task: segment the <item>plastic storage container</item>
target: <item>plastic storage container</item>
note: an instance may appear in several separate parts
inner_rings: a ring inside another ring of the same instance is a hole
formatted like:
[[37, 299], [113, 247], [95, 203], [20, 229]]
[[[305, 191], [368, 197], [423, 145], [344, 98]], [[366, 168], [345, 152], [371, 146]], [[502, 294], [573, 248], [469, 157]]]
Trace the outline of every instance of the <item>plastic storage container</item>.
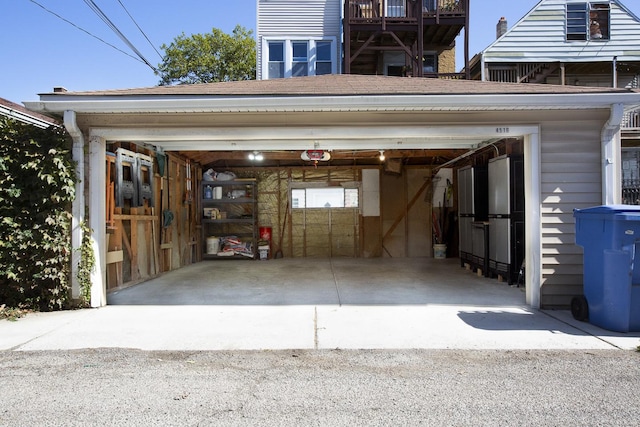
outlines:
[[571, 306], [573, 316], [579, 320], [587, 320], [594, 325], [610, 330], [620, 332], [640, 331], [640, 253], [636, 262], [636, 254], [640, 248], [640, 206], [622, 205], [607, 205], [573, 211], [576, 222], [576, 243], [584, 248], [584, 272], [583, 288], [584, 296], [573, 298]]

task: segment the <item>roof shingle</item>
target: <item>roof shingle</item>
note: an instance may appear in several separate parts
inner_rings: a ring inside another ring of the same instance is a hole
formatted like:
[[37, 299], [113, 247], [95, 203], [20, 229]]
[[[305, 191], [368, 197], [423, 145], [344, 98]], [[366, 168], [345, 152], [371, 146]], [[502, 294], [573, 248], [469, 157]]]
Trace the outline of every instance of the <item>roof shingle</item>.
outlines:
[[593, 93], [633, 93], [631, 89], [577, 86], [565, 86], [546, 84], [523, 84], [425, 78], [416, 78], [358, 75], [323, 75], [282, 79], [239, 81], [139, 88], [74, 92], [56, 92], [42, 95], [85, 96], [257, 96], [348, 96], [403, 95], [470, 95], [505, 94], [570, 94]]

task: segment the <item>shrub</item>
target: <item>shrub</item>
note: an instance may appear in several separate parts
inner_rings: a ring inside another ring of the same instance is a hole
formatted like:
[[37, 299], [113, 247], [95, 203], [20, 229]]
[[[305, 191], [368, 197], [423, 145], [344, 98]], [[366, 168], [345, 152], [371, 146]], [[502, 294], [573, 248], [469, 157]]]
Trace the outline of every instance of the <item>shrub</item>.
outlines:
[[41, 129], [6, 118], [0, 118], [0, 305], [46, 310], [65, 309], [69, 303], [71, 243], [70, 238], [71, 218], [70, 211], [71, 203], [75, 196], [75, 168], [71, 155], [71, 140], [60, 126]]

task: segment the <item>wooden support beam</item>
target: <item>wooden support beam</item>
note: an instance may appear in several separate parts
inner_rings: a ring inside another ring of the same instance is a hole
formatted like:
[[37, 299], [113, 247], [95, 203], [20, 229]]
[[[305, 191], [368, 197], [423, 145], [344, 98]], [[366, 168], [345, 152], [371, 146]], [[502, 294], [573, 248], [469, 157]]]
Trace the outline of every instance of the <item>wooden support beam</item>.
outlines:
[[418, 191], [414, 196], [409, 202], [405, 211], [400, 215], [396, 219], [392, 225], [387, 232], [383, 235], [383, 241], [389, 237], [400, 223], [407, 215], [409, 211], [412, 207], [417, 201], [425, 190], [431, 185], [431, 180], [429, 177], [423, 184]]

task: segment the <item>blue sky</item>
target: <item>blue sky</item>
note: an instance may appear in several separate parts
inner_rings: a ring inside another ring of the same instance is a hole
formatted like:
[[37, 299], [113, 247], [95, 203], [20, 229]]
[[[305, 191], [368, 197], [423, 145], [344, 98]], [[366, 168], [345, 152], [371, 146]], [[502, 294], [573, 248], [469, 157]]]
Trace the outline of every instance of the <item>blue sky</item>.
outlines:
[[[56, 86], [62, 86], [72, 91], [111, 89], [154, 86], [159, 80], [150, 67], [128, 55], [136, 56], [132, 50], [88, 7], [84, 0], [2, 0], [0, 7], [0, 27], [3, 33], [3, 40], [0, 52], [0, 96], [15, 102], [38, 100], [37, 94], [49, 92]], [[97, 5], [153, 66], [162, 61], [156, 49], [162, 54], [161, 45], [170, 43], [179, 34], [205, 33], [216, 27], [228, 33], [238, 24], [255, 31], [256, 11], [256, 0], [93, 0]], [[509, 28], [534, 7], [539, 0], [471, 0], [470, 57], [482, 50], [495, 39], [495, 26], [501, 16], [507, 17]], [[628, 0], [624, 3], [636, 14], [640, 16], [640, 0]], [[46, 11], [42, 6], [93, 35], [92, 36]], [[137, 27], [136, 22], [153, 45], [149, 43]], [[121, 52], [95, 38], [99, 38], [121, 50]], [[458, 44], [459, 58], [464, 45]], [[463, 62], [458, 58], [457, 69], [461, 68]]]

